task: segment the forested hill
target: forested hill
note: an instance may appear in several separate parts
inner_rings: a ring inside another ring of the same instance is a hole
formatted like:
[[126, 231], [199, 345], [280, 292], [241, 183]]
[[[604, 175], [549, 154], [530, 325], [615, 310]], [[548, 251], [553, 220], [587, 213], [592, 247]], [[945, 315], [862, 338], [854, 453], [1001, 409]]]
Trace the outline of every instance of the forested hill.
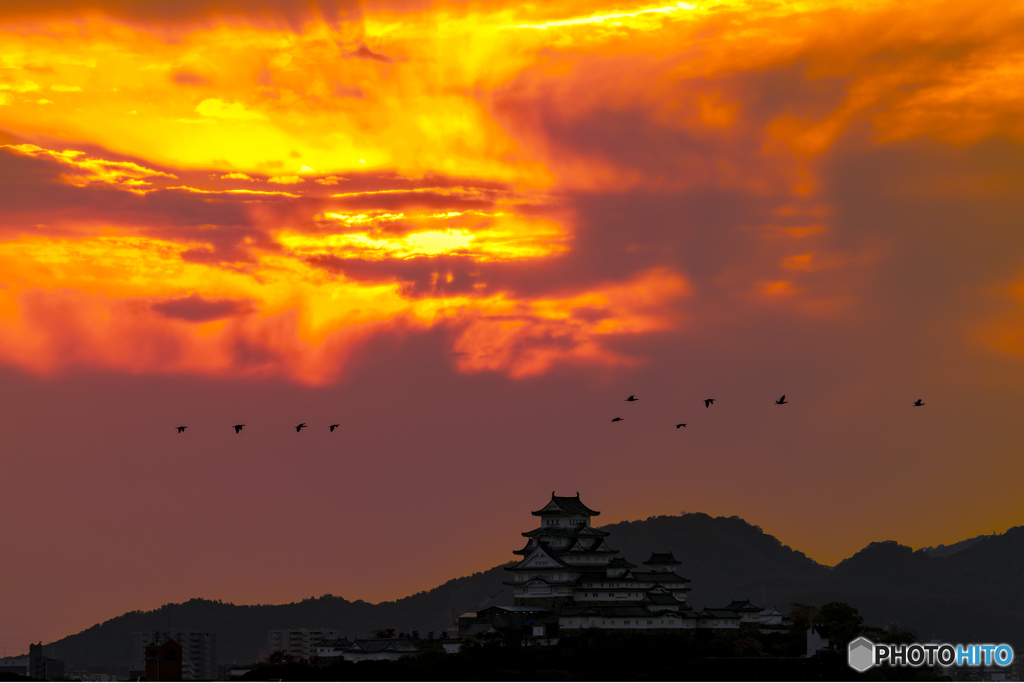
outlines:
[[[638, 566], [653, 552], [672, 551], [681, 562], [677, 572], [692, 581], [691, 604], [696, 607], [724, 605], [736, 597], [788, 611], [791, 603], [819, 605], [832, 601], [845, 601], [858, 608], [869, 623], [883, 626], [893, 621], [923, 637], [964, 642], [1024, 642], [1024, 586], [1019, 580], [1019, 568], [1024, 566], [1024, 529], [1016, 527], [1003, 534], [979, 538], [949, 554], [934, 557], [924, 550], [915, 552], [892, 541], [873, 543], [833, 568], [821, 565], [743, 520], [693, 513], [682, 516], [664, 516], [606, 526], [609, 545]], [[373, 604], [328, 595], [285, 605], [235, 605], [201, 598], [151, 611], [128, 613], [56, 642], [56, 656], [69, 663], [70, 671], [90, 665], [125, 668], [131, 659], [132, 632], [166, 628], [169, 620], [173, 628], [216, 632], [220, 662], [252, 661], [264, 645], [269, 629], [330, 627], [349, 637], [364, 636], [378, 628], [437, 633], [451, 625], [453, 609], [459, 613], [490, 604], [511, 604], [511, 597], [503, 583], [509, 575], [499, 566], [396, 601]]]

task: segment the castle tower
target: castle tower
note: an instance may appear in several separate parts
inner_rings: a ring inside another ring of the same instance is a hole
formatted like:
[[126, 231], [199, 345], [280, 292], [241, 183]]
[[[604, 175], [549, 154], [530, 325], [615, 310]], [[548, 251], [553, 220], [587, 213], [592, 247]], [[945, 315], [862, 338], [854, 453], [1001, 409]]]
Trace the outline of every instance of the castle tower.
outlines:
[[530, 514], [539, 518], [540, 526], [522, 534], [528, 540], [523, 548], [513, 552], [523, 558], [507, 569], [513, 578], [505, 583], [513, 588], [514, 605], [550, 609], [556, 612], [569, 605], [621, 605], [625, 603], [636, 603], [645, 598], [647, 591], [655, 588], [675, 604], [685, 604], [689, 580], [675, 574], [675, 567], [680, 563], [669, 553], [653, 553], [643, 572], [633, 572], [637, 567], [623, 558], [606, 544], [608, 532], [593, 528], [590, 520], [601, 513], [583, 505], [578, 492], [575, 497], [556, 496], [554, 491], [548, 505]]
[[557, 496], [554, 491], [548, 505], [530, 514], [539, 518], [540, 526], [522, 534], [528, 540], [523, 548], [513, 552], [523, 558], [509, 569], [513, 578], [505, 584], [512, 586], [516, 605], [542, 607], [553, 609], [572, 600], [580, 579], [585, 571], [605, 567], [617, 553], [608, 548], [604, 540], [608, 533], [591, 527], [591, 517], [601, 514], [583, 504], [578, 494], [574, 497]]

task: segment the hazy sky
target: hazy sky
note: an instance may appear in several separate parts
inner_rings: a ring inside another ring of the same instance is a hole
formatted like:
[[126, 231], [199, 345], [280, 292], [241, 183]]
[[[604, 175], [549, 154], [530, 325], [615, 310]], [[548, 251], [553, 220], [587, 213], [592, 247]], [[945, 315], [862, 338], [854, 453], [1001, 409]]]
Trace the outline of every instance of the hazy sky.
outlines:
[[27, 641], [56, 639], [127, 611], [200, 597], [243, 603], [287, 602], [325, 593], [372, 601], [394, 599], [509, 560], [551, 492], [582, 495], [604, 523], [688, 511], [741, 516], [823, 563], [834, 564], [875, 539], [934, 546], [1019, 525], [1024, 424], [1024, 6], [1013, 3], [727, 0], [662, 5], [637, 2], [355, 2], [78, 0], [0, 4], [0, 579], [0, 637], [10, 655]]

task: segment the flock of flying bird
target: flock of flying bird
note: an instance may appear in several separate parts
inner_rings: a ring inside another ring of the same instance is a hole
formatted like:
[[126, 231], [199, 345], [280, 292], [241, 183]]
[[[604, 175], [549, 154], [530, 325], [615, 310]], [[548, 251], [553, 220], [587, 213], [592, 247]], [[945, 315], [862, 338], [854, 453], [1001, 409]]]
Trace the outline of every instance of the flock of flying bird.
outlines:
[[[784, 393], [779, 399], [774, 402], [777, 405], [783, 405], [789, 403], [786, 400], [786, 396]], [[715, 402], [714, 398], [704, 399], [705, 408], [709, 408]], [[918, 407], [924, 406], [925, 404], [922, 399], [917, 399], [913, 404], [913, 406]], [[636, 395], [631, 395], [624, 400], [628, 402], [638, 401], [639, 399], [634, 396]], [[687, 423], [679, 423], [674, 426], [678, 429], [682, 427], [687, 427]], [[621, 417], [616, 417], [611, 420], [613, 422], [623, 421], [625, 419]]]
[[[238, 424], [232, 426], [232, 427], [237, 435], [246, 425], [244, 424]], [[301, 423], [295, 427], [296, 432], [300, 432], [304, 428], [309, 426], [305, 423]], [[183, 432], [188, 428], [186, 425], [176, 427], [179, 434]], [[341, 424], [333, 424], [329, 426], [330, 432], [332, 432]]]
[[[783, 405], [788, 403], [784, 393], [779, 399], [773, 402], [778, 405]], [[714, 398], [704, 399], [705, 408], [709, 408], [715, 402]], [[244, 424], [238, 424], [232, 426], [237, 435], [246, 425]], [[301, 423], [295, 426], [296, 432], [301, 432], [302, 429], [309, 426], [305, 423]], [[925, 405], [922, 399], [917, 399], [913, 404], [916, 408]], [[187, 429], [187, 425], [177, 426], [177, 433], [182, 433]], [[631, 394], [625, 401], [632, 402], [640, 400]], [[341, 424], [328, 425], [331, 433]], [[676, 428], [687, 427], [687, 423], [679, 423], [675, 425]], [[615, 417], [611, 421], [616, 422], [625, 420], [621, 417]]]

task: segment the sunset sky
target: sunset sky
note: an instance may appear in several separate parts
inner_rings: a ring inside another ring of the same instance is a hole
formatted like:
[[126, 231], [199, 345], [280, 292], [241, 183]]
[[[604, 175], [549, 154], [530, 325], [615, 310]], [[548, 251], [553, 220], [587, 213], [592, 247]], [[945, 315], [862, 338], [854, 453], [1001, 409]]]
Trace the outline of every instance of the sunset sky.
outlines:
[[872, 541], [893, 539], [917, 549], [1024, 524], [1024, 42], [1024, 5], [1017, 3], [773, 0], [677, 2], [368, 0], [313, 3], [281, 0], [38, 0], [0, 3], [0, 637], [9, 655], [29, 641], [51, 641], [128, 611], [201, 597], [241, 603], [288, 602], [326, 593], [371, 601], [395, 599], [510, 560], [553, 489], [602, 511], [601, 524], [689, 510], [743, 518], [823, 563], [834, 564]]

